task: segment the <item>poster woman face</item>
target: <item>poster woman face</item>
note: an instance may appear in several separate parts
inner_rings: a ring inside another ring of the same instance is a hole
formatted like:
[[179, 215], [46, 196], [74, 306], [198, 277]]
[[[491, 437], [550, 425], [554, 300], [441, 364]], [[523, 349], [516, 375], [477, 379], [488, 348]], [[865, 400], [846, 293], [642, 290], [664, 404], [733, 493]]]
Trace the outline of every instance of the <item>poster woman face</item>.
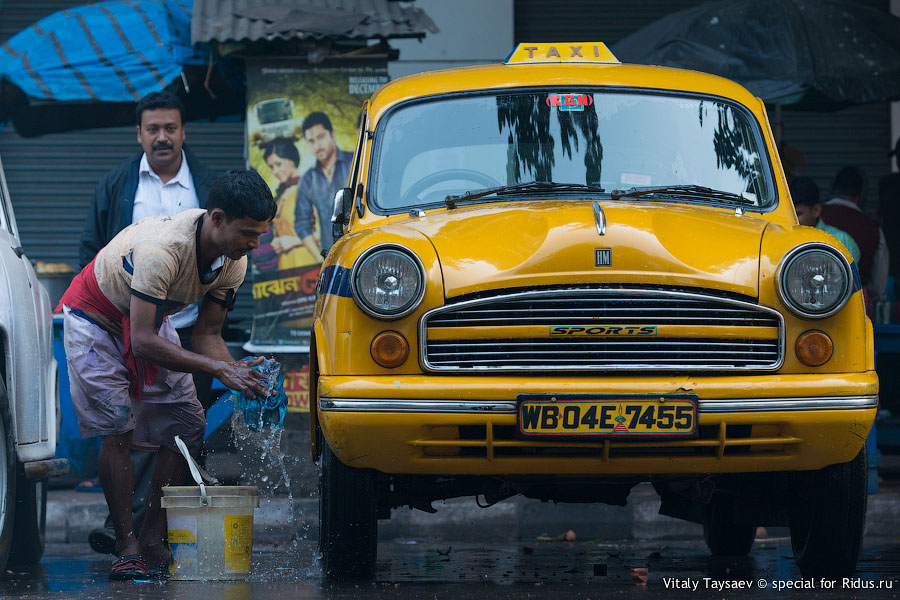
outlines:
[[284, 158], [274, 152], [265, 159], [273, 174], [280, 183], [285, 183], [293, 177], [297, 177], [297, 164], [290, 159]]

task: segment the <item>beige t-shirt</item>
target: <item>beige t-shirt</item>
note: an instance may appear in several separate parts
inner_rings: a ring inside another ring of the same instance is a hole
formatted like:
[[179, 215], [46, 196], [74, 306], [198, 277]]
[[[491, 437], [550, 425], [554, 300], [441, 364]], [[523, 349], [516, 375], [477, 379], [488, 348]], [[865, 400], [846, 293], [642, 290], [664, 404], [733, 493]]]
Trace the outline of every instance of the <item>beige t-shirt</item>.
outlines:
[[191, 209], [172, 216], [148, 217], [122, 230], [98, 254], [95, 260], [94, 272], [101, 291], [123, 314], [128, 314], [132, 294], [161, 306], [165, 315], [174, 314], [187, 305], [198, 301], [206, 295], [223, 305], [228, 303], [243, 282], [247, 266], [246, 256], [236, 261], [223, 257], [214, 261], [211, 271], [201, 275], [198, 267], [197, 240], [201, 220], [206, 211], [202, 209]]

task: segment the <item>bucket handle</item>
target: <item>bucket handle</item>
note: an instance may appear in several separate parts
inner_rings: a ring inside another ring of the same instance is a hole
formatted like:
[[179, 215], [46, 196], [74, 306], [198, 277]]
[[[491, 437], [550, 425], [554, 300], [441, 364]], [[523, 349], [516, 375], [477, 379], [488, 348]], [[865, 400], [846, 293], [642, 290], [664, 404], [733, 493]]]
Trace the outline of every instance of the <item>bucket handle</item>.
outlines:
[[209, 500], [207, 495], [203, 477], [202, 477], [198, 466], [191, 456], [185, 444], [177, 434], [174, 438], [176, 445], [181, 452], [187, 462], [190, 471], [193, 478], [199, 487], [201, 498], [201, 503], [204, 507], [209, 505]]

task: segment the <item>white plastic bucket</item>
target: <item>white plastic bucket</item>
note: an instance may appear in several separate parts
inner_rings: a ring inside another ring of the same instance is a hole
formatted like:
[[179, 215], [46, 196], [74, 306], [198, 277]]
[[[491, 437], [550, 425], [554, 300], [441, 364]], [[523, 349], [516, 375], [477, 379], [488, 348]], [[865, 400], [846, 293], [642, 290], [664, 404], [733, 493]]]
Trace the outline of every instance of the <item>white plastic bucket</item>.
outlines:
[[201, 494], [200, 486], [167, 486], [162, 488], [161, 506], [166, 509], [168, 525], [168, 540], [173, 560], [170, 566], [172, 580], [244, 580], [250, 575], [253, 531], [253, 510], [259, 506], [258, 490], [257, 486], [205, 486], [205, 499]]

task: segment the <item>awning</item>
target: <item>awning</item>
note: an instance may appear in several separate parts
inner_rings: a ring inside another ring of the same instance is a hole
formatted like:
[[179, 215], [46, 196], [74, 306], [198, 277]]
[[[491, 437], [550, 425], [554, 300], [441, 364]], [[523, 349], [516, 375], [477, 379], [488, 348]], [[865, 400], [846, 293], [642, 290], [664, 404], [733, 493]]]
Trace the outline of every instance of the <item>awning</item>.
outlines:
[[161, 90], [181, 74], [184, 65], [204, 63], [195, 59], [190, 39], [192, 0], [111, 0], [59, 11], [41, 20], [15, 35], [0, 47], [0, 72], [32, 99], [54, 101], [133, 102], [150, 92]]
[[290, 2], [283, 0], [194, 0], [190, 39], [193, 43], [212, 42], [237, 42], [241, 41], [338, 38], [367, 40], [425, 36], [426, 32], [435, 33], [439, 31], [432, 19], [421, 9], [413, 6], [411, 2], [400, 2], [393, 0], [297, 0]]

